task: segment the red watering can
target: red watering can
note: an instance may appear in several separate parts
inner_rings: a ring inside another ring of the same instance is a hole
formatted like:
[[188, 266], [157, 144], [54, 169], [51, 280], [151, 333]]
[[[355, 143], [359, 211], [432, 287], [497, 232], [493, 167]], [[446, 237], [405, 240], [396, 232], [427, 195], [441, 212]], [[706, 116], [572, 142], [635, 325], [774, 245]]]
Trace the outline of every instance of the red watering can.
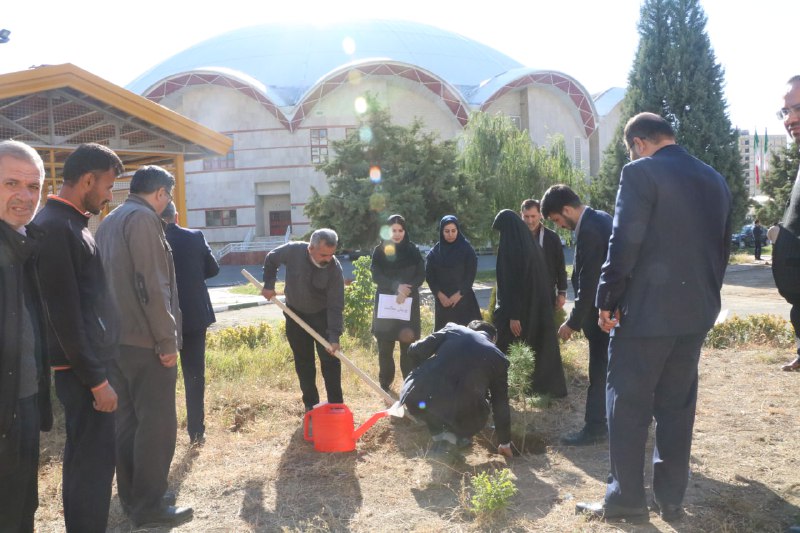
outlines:
[[386, 410], [376, 413], [355, 431], [353, 414], [345, 404], [324, 404], [306, 412], [304, 419], [304, 440], [313, 441], [315, 450], [322, 452], [345, 452], [354, 451], [356, 447], [356, 441], [378, 420], [388, 414]]

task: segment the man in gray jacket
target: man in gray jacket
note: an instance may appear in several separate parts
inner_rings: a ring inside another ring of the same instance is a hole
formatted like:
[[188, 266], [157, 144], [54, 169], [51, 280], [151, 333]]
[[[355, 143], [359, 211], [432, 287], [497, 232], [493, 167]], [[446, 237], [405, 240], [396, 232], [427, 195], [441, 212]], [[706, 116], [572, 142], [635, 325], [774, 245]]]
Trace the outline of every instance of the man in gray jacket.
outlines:
[[135, 525], [175, 525], [191, 518], [193, 509], [169, 506], [165, 499], [169, 469], [174, 453], [177, 429], [175, 391], [177, 370], [176, 366], [181, 336], [181, 319], [172, 255], [164, 234], [164, 224], [159, 215], [171, 200], [175, 181], [170, 173], [158, 166], [143, 166], [135, 172], [130, 183], [130, 194], [124, 203], [107, 216], [99, 226], [96, 237], [108, 281], [123, 318], [120, 335], [119, 356], [110, 370], [109, 380], [119, 396], [116, 422], [117, 474], [118, 493], [123, 507], [130, 515]]
[[286, 305], [317, 332], [327, 338], [331, 345], [331, 350], [327, 351], [287, 315], [286, 318], [286, 335], [294, 356], [296, 372], [299, 380], [306, 412], [319, 402], [319, 395], [316, 385], [316, 372], [314, 356], [314, 344], [316, 346], [329, 403], [343, 403], [343, 396], [341, 386], [341, 362], [333, 355], [339, 348], [339, 342], [343, 329], [344, 288], [342, 268], [334, 255], [339, 237], [332, 229], [318, 229], [313, 233], [309, 243], [301, 242], [289, 242], [269, 252], [264, 263], [264, 287], [261, 295], [271, 300], [276, 294], [274, 289], [278, 268], [285, 264], [286, 274], [285, 292]]

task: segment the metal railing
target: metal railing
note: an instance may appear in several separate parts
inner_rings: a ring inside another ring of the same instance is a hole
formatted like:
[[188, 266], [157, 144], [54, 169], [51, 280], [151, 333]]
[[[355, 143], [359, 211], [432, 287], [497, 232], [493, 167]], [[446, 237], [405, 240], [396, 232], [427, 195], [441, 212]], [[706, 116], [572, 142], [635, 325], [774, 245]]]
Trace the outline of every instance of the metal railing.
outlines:
[[230, 253], [243, 252], [258, 252], [263, 251], [267, 252], [289, 241], [291, 237], [291, 226], [288, 226], [284, 236], [263, 237], [253, 238], [252, 229], [248, 232], [243, 242], [239, 242], [229, 243], [216, 252], [215, 256], [218, 262], [226, 255]]

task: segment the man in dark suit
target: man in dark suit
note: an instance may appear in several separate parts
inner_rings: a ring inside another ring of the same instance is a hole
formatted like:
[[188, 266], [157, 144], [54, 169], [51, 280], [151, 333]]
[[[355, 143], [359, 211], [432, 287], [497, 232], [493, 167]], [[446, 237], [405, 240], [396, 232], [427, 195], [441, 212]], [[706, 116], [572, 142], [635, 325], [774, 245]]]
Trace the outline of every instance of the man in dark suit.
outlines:
[[434, 449], [457, 457], [456, 448], [471, 443], [470, 438], [485, 426], [491, 409], [499, 439], [498, 453], [508, 457], [512, 457], [507, 375], [509, 363], [506, 357], [495, 345], [497, 335], [494, 326], [486, 322], [475, 320], [466, 327], [452, 323], [410, 346], [408, 355], [415, 363], [415, 367], [404, 381], [399, 400], [414, 415], [426, 423], [434, 441]]
[[609, 335], [600, 328], [597, 322], [598, 310], [595, 306], [595, 298], [602, 265], [605, 261], [612, 224], [612, 217], [603, 211], [597, 211], [583, 204], [577, 194], [566, 185], [554, 185], [546, 191], [541, 201], [541, 213], [561, 227], [575, 232], [576, 246], [572, 282], [575, 297], [574, 306], [568, 318], [559, 328], [558, 333], [562, 340], [567, 341], [575, 331], [582, 330], [589, 343], [589, 384], [586, 401], [585, 424], [580, 431], [561, 439], [563, 444], [576, 446], [592, 444], [604, 440], [607, 435], [606, 408], [606, 379]]
[[542, 215], [539, 201], [534, 199], [526, 199], [521, 203], [520, 214], [522, 219], [528, 227], [534, 240], [539, 244], [543, 251], [549, 278], [549, 287], [555, 310], [562, 309], [566, 300], [567, 282], [564, 253], [560, 238], [556, 232], [542, 225]]
[[182, 314], [183, 342], [180, 357], [185, 389], [187, 414], [187, 430], [192, 444], [201, 444], [204, 439], [205, 342], [207, 326], [215, 322], [215, 315], [211, 303], [205, 280], [218, 275], [219, 267], [202, 233], [198, 230], [187, 229], [178, 225], [175, 204], [171, 201], [162, 213], [162, 218], [167, 224], [165, 236], [173, 252], [180, 310]]
[[724, 178], [717, 171], [690, 155], [676, 143], [673, 129], [665, 119], [652, 113], [640, 113], [629, 120], [624, 130], [624, 139], [632, 161], [622, 169], [607, 260], [603, 266], [596, 300], [601, 328], [611, 333], [607, 381], [607, 409], [609, 429], [610, 472], [605, 498], [599, 502], [577, 504], [576, 511], [610, 520], [649, 521], [649, 514], [644, 487], [644, 457], [649, 425], [654, 416], [656, 423], [653, 463], [653, 507], [666, 522], [683, 518], [682, 503], [688, 481], [690, 455], [698, 385], [698, 362], [705, 337], [720, 311], [720, 291], [730, 251], [731, 209], [732, 197]]

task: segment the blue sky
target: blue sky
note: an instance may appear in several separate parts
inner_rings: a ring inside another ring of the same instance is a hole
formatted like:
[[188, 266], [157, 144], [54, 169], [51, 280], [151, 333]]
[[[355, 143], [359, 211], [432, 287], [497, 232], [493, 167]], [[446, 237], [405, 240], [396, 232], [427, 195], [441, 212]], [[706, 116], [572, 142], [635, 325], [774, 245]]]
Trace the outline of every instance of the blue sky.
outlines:
[[[571, 2], [502, 0], [478, 3], [449, 0], [404, 0], [397, 2], [382, 0], [307, 0], [297, 3], [262, 0], [228, 0], [218, 3], [177, 0], [138, 0], [125, 3], [113, 0], [41, 0], [33, 4], [6, 0], [0, 13], [0, 27], [12, 30], [11, 42], [0, 45], [0, 72], [12, 72], [34, 65], [70, 62], [122, 86], [164, 59], [200, 41], [232, 29], [265, 22], [324, 22], [352, 18], [398, 18], [422, 22], [453, 31], [491, 46], [530, 67], [559, 70], [579, 80], [591, 93], [625, 85], [638, 42], [637, 24], [641, 2], [637, 0], [575, 0]], [[799, 62], [790, 55], [791, 24], [781, 24], [796, 18], [797, 9], [791, 0], [763, 0], [753, 3], [739, 3], [728, 0], [701, 0], [708, 18], [707, 30], [718, 60], [726, 71], [726, 94], [732, 124], [745, 130], [757, 127], [760, 135], [767, 127], [771, 135], [785, 132], [773, 113], [780, 107], [785, 80], [800, 72]], [[302, 6], [302, 12], [290, 12], [293, 5]]]

